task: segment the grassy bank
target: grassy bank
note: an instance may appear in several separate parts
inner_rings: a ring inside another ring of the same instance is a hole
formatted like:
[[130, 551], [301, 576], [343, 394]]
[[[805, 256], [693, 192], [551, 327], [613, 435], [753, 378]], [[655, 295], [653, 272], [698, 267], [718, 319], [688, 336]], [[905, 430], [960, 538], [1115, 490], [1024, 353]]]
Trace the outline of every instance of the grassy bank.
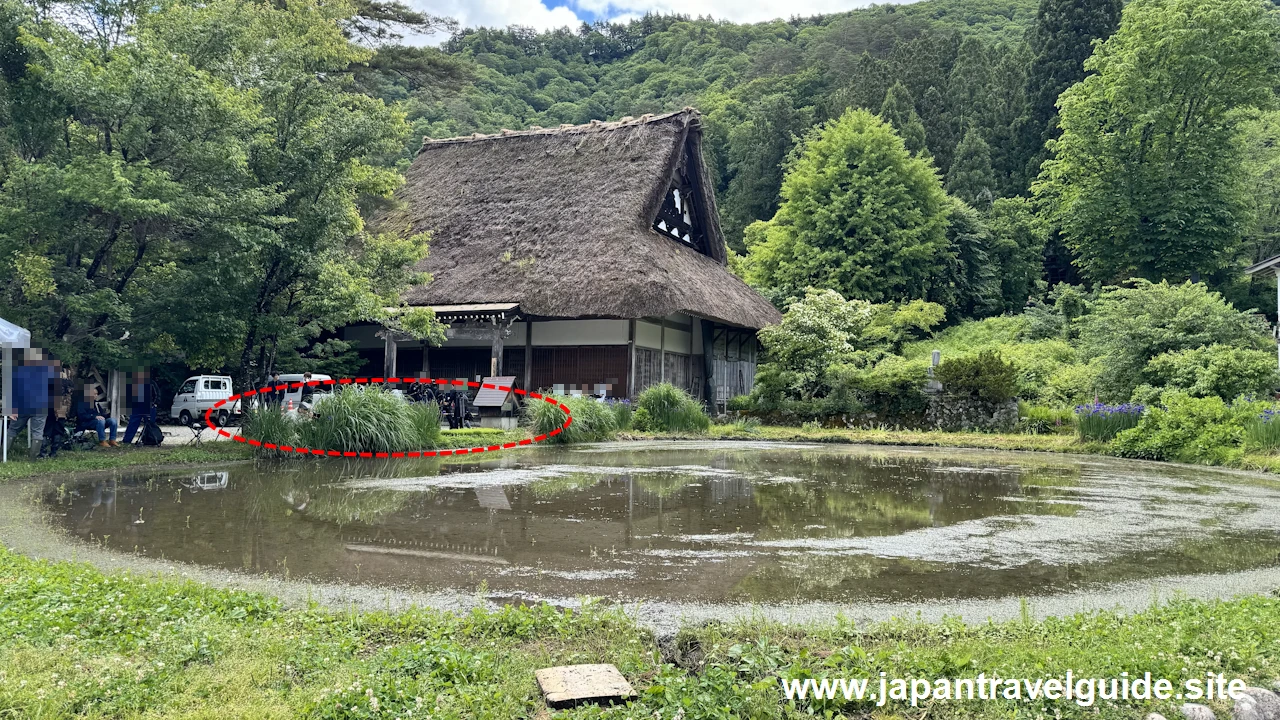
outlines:
[[[101, 573], [84, 565], [35, 561], [0, 549], [0, 718], [359, 718], [376, 717], [489, 718], [770, 718], [829, 717], [1008, 717], [1012, 715], [1134, 718], [1153, 708], [1173, 717], [1177, 703], [1129, 700], [1086, 707], [1063, 701], [933, 702], [917, 709], [841, 701], [818, 706], [784, 700], [777, 677], [953, 677], [988, 676], [1037, 678], [1065, 673], [1094, 677], [1151, 674], [1177, 681], [1213, 671], [1270, 686], [1280, 662], [1280, 599], [1266, 595], [1226, 602], [1178, 601], [1127, 617], [1111, 613], [976, 626], [903, 622], [862, 626], [839, 620], [819, 628], [753, 624], [703, 626], [661, 643], [615, 611], [594, 607], [576, 614], [543, 606], [474, 612], [461, 616], [424, 610], [390, 614], [285, 609], [270, 597], [179, 582]], [[540, 700], [532, 670], [554, 664], [615, 663], [640, 693], [635, 703], [606, 710], [590, 707], [550, 714]]]
[[[253, 449], [242, 443], [221, 440], [208, 442], [199, 447], [184, 445], [163, 445], [156, 447], [124, 446], [118, 448], [63, 451], [55, 459], [43, 458], [32, 462], [24, 453], [15, 452], [10, 455], [9, 462], [0, 464], [0, 481], [63, 473], [104, 470], [144, 466], [197, 465], [248, 459], [253, 457]], [[457, 448], [494, 445], [521, 440], [529, 435], [524, 429], [505, 432], [485, 429], [442, 431], [442, 448]]]
[[[699, 439], [786, 442], [916, 446], [1090, 454], [1118, 457], [1109, 443], [1083, 440], [1074, 434], [1042, 434], [959, 432], [771, 426], [744, 427], [740, 424], [712, 425], [706, 435], [628, 431], [619, 435], [620, 439], [632, 440], [647, 439]], [[1280, 455], [1254, 452], [1244, 454], [1222, 465], [1231, 468], [1263, 472], [1280, 472]]]

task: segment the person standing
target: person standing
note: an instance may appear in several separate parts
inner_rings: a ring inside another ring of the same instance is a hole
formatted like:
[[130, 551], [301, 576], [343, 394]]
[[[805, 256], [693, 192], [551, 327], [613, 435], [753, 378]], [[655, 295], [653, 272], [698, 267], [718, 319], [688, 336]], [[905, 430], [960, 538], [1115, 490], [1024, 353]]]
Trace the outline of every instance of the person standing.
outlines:
[[153, 424], [156, 419], [156, 412], [155, 401], [149, 370], [143, 369], [135, 372], [129, 391], [130, 419], [124, 435], [124, 444], [131, 444], [144, 416], [148, 417]]
[[7, 440], [10, 447], [23, 427], [29, 425], [29, 436], [32, 440], [29, 450], [29, 456], [33, 460], [39, 456], [48, 413], [53, 404], [53, 388], [57, 380], [52, 362], [45, 360], [39, 347], [25, 350], [23, 364], [13, 369], [12, 379], [14, 390], [14, 412], [10, 416], [13, 421], [8, 430]]
[[268, 403], [278, 409], [283, 403], [286, 390], [279, 388], [282, 384], [279, 371], [272, 371], [270, 378], [267, 384], [271, 389], [266, 398]]

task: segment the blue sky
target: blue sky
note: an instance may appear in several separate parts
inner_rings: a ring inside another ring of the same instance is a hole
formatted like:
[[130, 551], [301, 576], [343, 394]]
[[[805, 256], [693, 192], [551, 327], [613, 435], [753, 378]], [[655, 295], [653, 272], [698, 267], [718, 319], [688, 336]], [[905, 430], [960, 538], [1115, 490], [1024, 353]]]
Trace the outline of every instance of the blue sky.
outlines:
[[870, 0], [408, 0], [412, 5], [437, 15], [452, 17], [464, 26], [505, 27], [509, 25], [525, 25], [541, 30], [564, 26], [575, 27], [584, 21], [590, 22], [598, 19], [623, 20], [642, 15], [647, 12], [684, 14], [692, 16], [707, 16], [738, 22], [760, 22], [797, 15], [805, 16], [845, 11], [870, 4]]

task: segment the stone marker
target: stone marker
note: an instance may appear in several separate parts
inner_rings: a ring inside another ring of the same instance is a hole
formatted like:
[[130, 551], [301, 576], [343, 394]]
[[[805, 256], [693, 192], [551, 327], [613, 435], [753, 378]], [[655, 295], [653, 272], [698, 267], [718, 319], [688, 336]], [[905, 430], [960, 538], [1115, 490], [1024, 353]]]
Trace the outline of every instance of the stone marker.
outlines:
[[1243, 695], [1235, 701], [1232, 711], [1232, 720], [1263, 720], [1262, 713], [1258, 703], [1251, 695]]
[[1182, 713], [1186, 720], [1215, 720], [1215, 716], [1212, 710], [1205, 705], [1190, 703], [1182, 705]]
[[1261, 720], [1280, 720], [1280, 697], [1271, 691], [1263, 688], [1253, 687], [1245, 688], [1245, 693], [1256, 701]]
[[635, 693], [627, 681], [613, 664], [592, 664], [588, 665], [562, 666], [536, 670], [535, 676], [548, 706], [558, 709], [588, 702], [610, 703], [633, 697]]

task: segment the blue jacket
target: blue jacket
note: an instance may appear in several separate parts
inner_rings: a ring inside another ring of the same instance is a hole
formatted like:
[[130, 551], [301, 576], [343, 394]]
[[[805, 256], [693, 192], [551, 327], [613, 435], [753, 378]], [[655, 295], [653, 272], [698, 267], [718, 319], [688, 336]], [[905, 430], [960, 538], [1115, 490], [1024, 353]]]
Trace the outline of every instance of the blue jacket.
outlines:
[[154, 401], [154, 391], [152, 383], [150, 381], [143, 383], [135, 383], [130, 386], [129, 391], [129, 404], [132, 409], [149, 409]]
[[77, 422], [77, 430], [86, 429], [95, 425], [97, 416], [102, 415], [98, 409], [96, 403], [89, 402], [84, 400], [80, 400], [75, 403], [74, 410]]
[[19, 413], [38, 413], [48, 410], [52, 405], [52, 382], [56, 378], [53, 366], [41, 365], [14, 367], [12, 374], [14, 387], [13, 404], [14, 410]]

